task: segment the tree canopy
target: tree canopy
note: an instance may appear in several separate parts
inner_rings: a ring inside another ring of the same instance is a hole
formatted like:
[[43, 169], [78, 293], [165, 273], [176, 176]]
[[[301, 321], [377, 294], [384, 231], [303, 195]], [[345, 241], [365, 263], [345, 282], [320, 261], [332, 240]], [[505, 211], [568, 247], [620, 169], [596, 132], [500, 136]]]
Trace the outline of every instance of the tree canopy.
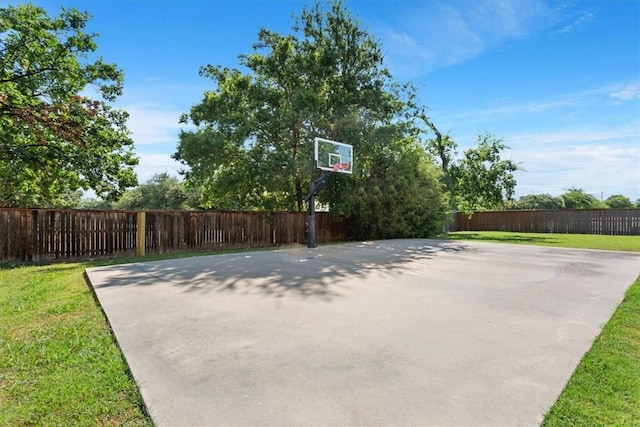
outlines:
[[422, 113], [420, 117], [434, 133], [436, 137], [426, 141], [426, 151], [439, 162], [442, 172], [442, 181], [447, 193], [448, 205], [451, 211], [463, 211], [469, 213], [477, 210], [498, 209], [505, 207], [513, 198], [516, 182], [513, 173], [519, 169], [518, 165], [511, 160], [503, 158], [503, 153], [508, 147], [498, 138], [489, 133], [482, 134], [477, 136], [477, 145], [466, 150], [461, 158], [456, 157], [457, 143], [451, 139], [448, 134], [443, 136], [434, 124]]
[[586, 209], [603, 208], [606, 206], [594, 196], [585, 192], [583, 189], [575, 188], [569, 188], [566, 192], [559, 196], [563, 206], [566, 209]]
[[[58, 17], [49, 17], [43, 8], [30, 4], [0, 8], [0, 206], [54, 206], [63, 204], [66, 197], [79, 189], [93, 189], [99, 197], [116, 198], [125, 188], [137, 184], [133, 168], [137, 163], [133, 150], [133, 142], [126, 127], [127, 113], [116, 109], [109, 104], [122, 94], [123, 74], [116, 66], [94, 58], [96, 34], [86, 34], [84, 30], [90, 15], [75, 9], [62, 9]], [[93, 98], [85, 94], [94, 90], [96, 94]]]
[[[333, 2], [326, 10], [318, 3], [304, 9], [294, 20], [292, 34], [284, 35], [265, 29], [260, 30], [252, 53], [239, 56], [239, 62], [248, 72], [209, 65], [201, 68], [200, 74], [213, 80], [214, 88], [181, 119], [185, 123], [192, 122], [197, 130], [182, 131], [175, 158], [187, 166], [186, 180], [203, 185], [202, 206], [226, 209], [304, 210], [310, 181], [315, 176], [311, 168], [313, 138], [317, 136], [352, 144], [354, 148], [354, 175], [349, 177], [336, 175], [318, 197], [318, 201], [329, 207], [332, 213], [359, 223], [358, 229], [369, 229], [369, 236], [385, 234], [381, 217], [386, 215], [392, 227], [400, 223], [399, 219], [410, 211], [421, 218], [395, 230], [395, 234], [424, 235], [438, 228], [433, 218], [439, 218], [442, 210], [438, 173], [420, 145], [419, 133], [413, 123], [412, 101], [414, 96], [412, 86], [395, 82], [384, 64], [381, 47], [374, 37], [362, 29], [359, 23], [340, 2]], [[388, 211], [375, 209], [365, 214], [363, 209], [384, 208]]]
[[509, 205], [509, 209], [538, 210], [551, 209], [562, 209], [563, 207], [562, 200], [558, 197], [554, 197], [549, 194], [529, 194], [521, 197], [519, 200], [515, 201]]
[[632, 208], [636, 207], [632, 201], [628, 197], [618, 194], [614, 195], [610, 195], [606, 200], [605, 198], [604, 203], [607, 207], [617, 209], [621, 209]]
[[513, 174], [518, 168], [516, 164], [510, 160], [502, 158], [502, 152], [508, 147], [499, 139], [490, 134], [486, 133], [477, 137], [477, 146], [470, 148], [464, 152], [462, 159], [452, 167], [455, 181], [455, 196], [458, 209], [467, 212], [486, 209], [499, 209], [504, 207], [505, 202], [512, 200], [516, 184]]
[[610, 196], [603, 201], [598, 200], [595, 196], [587, 193], [582, 189], [578, 188], [570, 188], [560, 195], [556, 197], [546, 194], [532, 194], [523, 196], [508, 205], [508, 209], [524, 209], [528, 210], [543, 209], [598, 209], [609, 208], [616, 209], [639, 208], [640, 204], [635, 204], [627, 197], [619, 194]]
[[132, 189], [125, 191], [122, 197], [112, 206], [118, 209], [141, 210], [176, 210], [198, 208], [192, 204], [197, 203], [197, 196], [196, 191], [185, 188], [184, 184], [176, 178], [165, 172], [164, 173], [156, 174], [147, 181]]

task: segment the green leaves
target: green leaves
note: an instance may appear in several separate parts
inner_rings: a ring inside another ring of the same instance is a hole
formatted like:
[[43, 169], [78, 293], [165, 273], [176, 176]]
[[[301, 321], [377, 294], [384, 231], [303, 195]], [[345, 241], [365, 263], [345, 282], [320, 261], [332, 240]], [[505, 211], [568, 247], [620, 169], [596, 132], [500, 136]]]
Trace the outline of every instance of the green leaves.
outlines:
[[442, 136], [436, 127], [425, 115], [421, 113], [420, 117], [436, 135], [435, 139], [427, 141], [426, 148], [427, 152], [439, 160], [443, 174], [442, 181], [446, 189], [449, 208], [453, 211], [459, 210], [469, 213], [477, 210], [500, 209], [504, 207], [506, 202], [512, 201], [516, 183], [513, 173], [519, 169], [517, 164], [510, 160], [502, 159], [502, 154], [508, 147], [499, 139], [488, 133], [477, 136], [477, 145], [465, 151], [461, 159], [455, 159], [457, 144], [448, 135]]
[[329, 200], [333, 214], [346, 220], [348, 233], [352, 239], [372, 239], [426, 237], [439, 233], [444, 214], [442, 197], [443, 191], [440, 181], [440, 173], [422, 149], [412, 144], [406, 146], [394, 146], [387, 150], [381, 150], [368, 157], [371, 166], [359, 169], [355, 180], [339, 176], [330, 184]]
[[636, 207], [632, 201], [628, 197], [618, 194], [616, 195], [612, 195], [607, 198], [604, 202], [605, 205], [610, 208], [623, 209], [627, 209]]
[[400, 236], [423, 236], [434, 230], [442, 215], [441, 191], [437, 173], [420, 147], [412, 120], [413, 106], [407, 101], [414, 98], [412, 86], [395, 83], [384, 64], [380, 45], [339, 2], [333, 2], [325, 11], [318, 2], [306, 8], [295, 18], [291, 34], [284, 35], [267, 29], [260, 30], [252, 53], [239, 56], [239, 62], [248, 72], [208, 65], [199, 70], [201, 75], [213, 80], [213, 89], [183, 117], [185, 123], [192, 122], [197, 130], [182, 132], [175, 158], [189, 168], [185, 173], [188, 182], [203, 186], [202, 207], [226, 209], [305, 210], [310, 182], [318, 176], [311, 168], [314, 136], [322, 137], [354, 145], [355, 165], [353, 176], [335, 175], [316, 199], [338, 216], [350, 221], [353, 236], [383, 237]]
[[562, 203], [563, 208], [570, 209], [577, 209], [600, 208], [606, 207], [604, 203], [601, 202], [594, 196], [585, 192], [584, 190], [576, 188], [571, 188], [558, 197]]
[[128, 189], [113, 207], [120, 209], [141, 210], [177, 210], [198, 207], [189, 205], [197, 200], [197, 196], [194, 190], [185, 188], [184, 184], [174, 177], [165, 172], [155, 175], [149, 180], [130, 190]]
[[508, 209], [524, 209], [528, 210], [543, 209], [562, 209], [562, 201], [559, 197], [554, 197], [548, 194], [532, 194], [521, 197], [519, 200], [509, 204]]
[[[253, 53], [239, 56], [240, 64], [249, 70], [249, 74], [210, 65], [201, 68], [200, 75], [214, 80], [214, 90], [206, 93], [202, 102], [183, 118], [199, 127], [195, 132], [183, 132], [175, 157], [189, 167], [188, 179], [206, 180], [207, 194], [216, 195], [229, 194], [229, 184], [237, 187], [230, 193], [243, 193], [241, 200], [259, 205], [246, 205], [245, 208], [255, 208], [265, 204], [274, 205], [272, 194], [279, 194], [276, 209], [303, 210], [310, 177], [313, 137], [318, 136], [351, 140], [358, 131], [352, 127], [357, 116], [371, 113], [374, 107], [382, 106], [384, 102], [376, 102], [368, 87], [380, 92], [388, 72], [381, 73], [377, 68], [382, 57], [371, 36], [360, 30], [357, 22], [336, 2], [326, 14], [318, 4], [304, 10], [295, 22], [293, 35], [284, 35], [265, 29], [259, 30]], [[206, 203], [211, 206], [225, 206], [225, 201], [216, 196]], [[378, 58], [377, 62], [369, 61], [370, 57]], [[247, 153], [243, 159], [239, 151]]]
[[[133, 152], [133, 143], [126, 128], [127, 113], [111, 108], [107, 102], [112, 101], [122, 93], [123, 74], [116, 66], [99, 60], [91, 62], [87, 59], [97, 48], [94, 39], [96, 34], [85, 34], [83, 30], [90, 16], [74, 9], [63, 9], [58, 17], [50, 18], [42, 8], [30, 4], [0, 8], [0, 132], [0, 206], [51, 206], [59, 204], [57, 200], [80, 189], [93, 188], [100, 197], [115, 198], [127, 187], [135, 185], [136, 177], [132, 167], [138, 163]], [[96, 88], [101, 99], [96, 100], [78, 94], [90, 85]]]
[[509, 204], [508, 209], [601, 209], [605, 208], [620, 209], [640, 208], [640, 204], [634, 204], [628, 197], [621, 195], [612, 195], [603, 201], [599, 200], [594, 195], [586, 193], [583, 189], [575, 188], [570, 188], [560, 195], [556, 197], [546, 194], [533, 194], [522, 196], [520, 199]]
[[465, 212], [472, 212], [476, 210], [502, 208], [505, 201], [512, 199], [516, 183], [513, 173], [519, 168], [514, 162], [502, 158], [501, 153], [508, 147], [500, 140], [487, 133], [478, 136], [478, 145], [465, 151], [463, 157], [458, 164], [452, 165], [452, 172], [456, 182], [455, 193], [459, 209]]

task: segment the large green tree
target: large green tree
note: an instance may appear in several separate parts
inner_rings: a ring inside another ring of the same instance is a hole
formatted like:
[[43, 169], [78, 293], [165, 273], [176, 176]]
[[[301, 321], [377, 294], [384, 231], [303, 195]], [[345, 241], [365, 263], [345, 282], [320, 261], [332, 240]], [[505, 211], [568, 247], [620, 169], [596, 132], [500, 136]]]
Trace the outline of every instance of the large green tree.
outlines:
[[451, 211], [459, 210], [470, 213], [477, 210], [496, 209], [504, 208], [513, 198], [516, 182], [513, 173], [519, 169], [518, 165], [511, 160], [503, 158], [503, 153], [509, 147], [503, 141], [489, 133], [477, 135], [477, 145], [465, 150], [461, 158], [456, 157], [457, 144], [448, 134], [443, 136], [436, 126], [425, 114], [421, 113], [419, 117], [435, 134], [435, 138], [427, 140], [425, 146], [426, 151], [439, 163], [442, 173], [442, 181], [445, 187], [448, 206]]
[[618, 195], [612, 195], [607, 198], [604, 203], [608, 208], [621, 209], [626, 209], [635, 207], [633, 202], [626, 196], [617, 194]]
[[559, 196], [565, 209], [597, 209], [606, 207], [603, 203], [594, 196], [585, 192], [583, 189], [577, 188], [571, 188]]
[[[362, 206], [388, 206], [390, 211], [376, 210], [373, 215], [401, 218], [405, 207], [402, 203], [390, 203], [401, 195], [413, 195], [404, 200], [409, 211], [423, 207], [422, 218], [438, 218], [441, 205], [437, 174], [428, 158], [419, 149], [418, 133], [412, 121], [413, 88], [396, 83], [384, 65], [381, 47], [374, 37], [360, 28], [360, 24], [339, 1], [325, 7], [318, 3], [304, 9], [295, 19], [291, 34], [284, 35], [265, 29], [260, 29], [253, 53], [239, 56], [240, 63], [248, 72], [208, 65], [199, 72], [214, 81], [214, 89], [205, 93], [203, 100], [183, 116], [183, 121], [194, 123], [196, 130], [182, 132], [175, 158], [187, 166], [186, 180], [203, 185], [203, 206], [230, 209], [305, 210], [310, 180], [314, 177], [311, 168], [313, 138], [317, 136], [352, 144], [354, 148], [354, 176], [335, 176], [318, 197], [319, 202], [329, 206], [333, 213], [356, 222], [370, 221], [357, 227], [370, 229], [379, 220], [363, 216]], [[421, 232], [409, 226], [413, 234], [427, 234], [426, 221], [422, 221]], [[385, 234], [376, 227], [369, 236]]]
[[[137, 163], [133, 150], [133, 142], [126, 127], [127, 113], [116, 109], [109, 104], [122, 94], [123, 74], [116, 66], [95, 58], [96, 35], [83, 32], [90, 15], [74, 9], [62, 9], [58, 17], [50, 17], [43, 8], [30, 4], [0, 8], [0, 206], [56, 206], [65, 204], [66, 195], [73, 194], [76, 190], [92, 188], [99, 197], [115, 199], [125, 188], [137, 184], [133, 168]], [[91, 97], [86, 95], [89, 86], [97, 93]]]
[[560, 209], [563, 207], [562, 200], [558, 197], [554, 197], [549, 194], [533, 194], [520, 197], [518, 200], [509, 205], [509, 209], [539, 210], [552, 209]]
[[516, 184], [515, 178], [513, 174], [518, 168], [517, 164], [508, 159], [504, 159], [502, 155], [503, 151], [508, 148], [501, 140], [488, 133], [477, 136], [477, 145], [466, 150], [459, 162], [453, 165], [452, 171], [455, 181], [455, 195], [456, 203], [459, 209], [466, 212], [488, 209], [502, 209], [506, 202], [512, 200]]
[[122, 196], [113, 206], [119, 209], [144, 210], [180, 210], [184, 209], [197, 208], [197, 195], [196, 191], [186, 188], [183, 182], [165, 172], [164, 173], [156, 174], [147, 181], [132, 189], [127, 190]]

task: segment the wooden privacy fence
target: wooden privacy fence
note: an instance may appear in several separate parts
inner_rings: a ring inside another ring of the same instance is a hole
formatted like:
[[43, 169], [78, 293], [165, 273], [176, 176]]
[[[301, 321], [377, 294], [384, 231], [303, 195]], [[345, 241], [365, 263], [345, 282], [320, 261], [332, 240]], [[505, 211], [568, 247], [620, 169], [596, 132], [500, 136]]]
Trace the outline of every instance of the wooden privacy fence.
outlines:
[[[124, 256], [148, 253], [164, 253], [195, 250], [209, 250], [232, 248], [248, 248], [297, 243], [306, 243], [306, 213], [280, 212], [276, 213], [197, 211], [153, 211], [147, 212], [125, 211], [28, 209], [0, 208], [0, 262], [27, 261], [37, 261]], [[316, 214], [316, 237], [319, 242], [347, 240], [343, 225], [330, 219], [329, 213], [320, 212]]]
[[502, 211], [487, 211], [475, 212], [470, 218], [467, 214], [460, 212], [456, 213], [453, 231], [501, 231], [547, 233], [591, 234], [608, 235], [640, 235], [640, 209], [565, 209], [561, 210], [524, 210]]

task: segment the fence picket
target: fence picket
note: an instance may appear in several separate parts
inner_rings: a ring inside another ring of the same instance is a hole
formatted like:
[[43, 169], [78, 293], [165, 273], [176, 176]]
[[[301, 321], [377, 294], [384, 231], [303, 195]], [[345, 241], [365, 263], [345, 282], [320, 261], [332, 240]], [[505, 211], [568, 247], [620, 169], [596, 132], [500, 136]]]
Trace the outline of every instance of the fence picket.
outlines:
[[[34, 261], [70, 260], [81, 258], [114, 257], [131, 255], [136, 252], [137, 230], [136, 211], [76, 210], [0, 208], [0, 263]], [[279, 212], [275, 213], [203, 211], [150, 211], [146, 213], [145, 253], [165, 253], [189, 250], [205, 250], [235, 248], [247, 248], [300, 243], [306, 243], [306, 213]], [[318, 212], [316, 222], [318, 240], [322, 242], [347, 240], [343, 225], [332, 220], [328, 213]]]
[[640, 235], [640, 209], [564, 209], [562, 210], [543, 210], [521, 211], [516, 210], [502, 211], [486, 211], [474, 212], [470, 217], [462, 212], [457, 212], [449, 231], [499, 231], [547, 233], [590, 234], [617, 235]]

